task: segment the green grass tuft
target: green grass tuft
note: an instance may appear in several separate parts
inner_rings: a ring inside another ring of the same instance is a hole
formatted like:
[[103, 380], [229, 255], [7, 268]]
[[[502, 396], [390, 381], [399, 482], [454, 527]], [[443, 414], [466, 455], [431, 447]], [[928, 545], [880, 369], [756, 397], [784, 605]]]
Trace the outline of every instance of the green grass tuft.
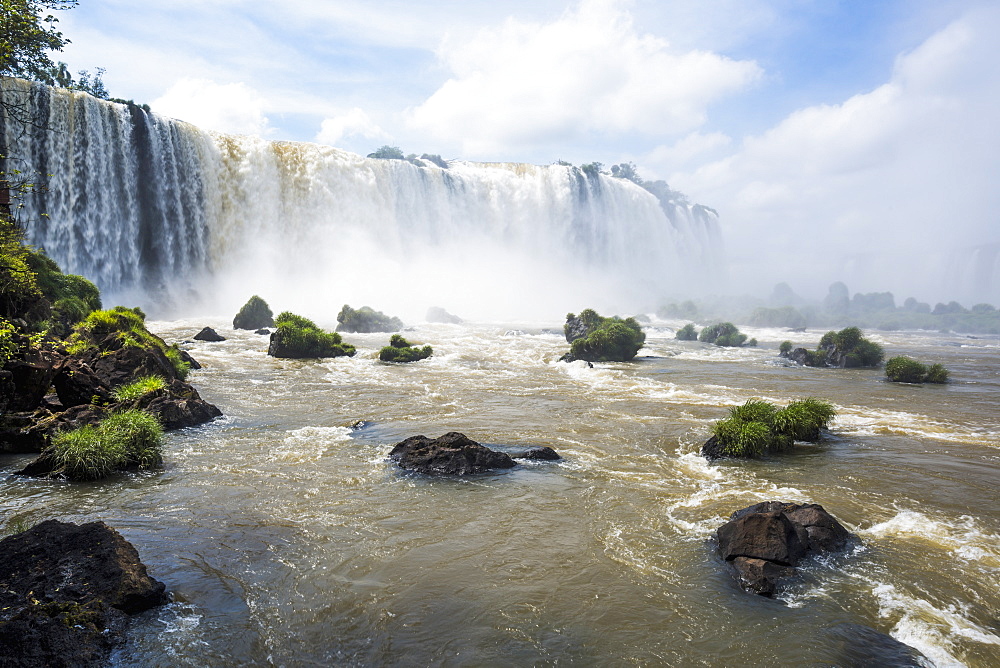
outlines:
[[821, 400], [809, 398], [792, 402], [781, 410], [769, 402], [755, 399], [749, 400], [742, 405], [730, 408], [730, 416], [713, 424], [712, 433], [719, 441], [723, 455], [735, 457], [755, 457], [770, 452], [787, 449], [796, 441], [817, 442], [820, 437], [820, 430], [826, 427], [836, 413], [831, 403]]
[[166, 381], [160, 376], [151, 375], [140, 378], [133, 382], [119, 387], [113, 392], [113, 397], [118, 401], [131, 401], [143, 396], [148, 393], [162, 389], [166, 387]]
[[97, 480], [132, 466], [144, 469], [159, 468], [162, 464], [162, 428], [156, 418], [150, 414], [139, 410], [129, 410], [110, 415], [96, 427], [85, 426], [53, 436], [51, 453], [56, 463], [55, 471], [74, 481]]

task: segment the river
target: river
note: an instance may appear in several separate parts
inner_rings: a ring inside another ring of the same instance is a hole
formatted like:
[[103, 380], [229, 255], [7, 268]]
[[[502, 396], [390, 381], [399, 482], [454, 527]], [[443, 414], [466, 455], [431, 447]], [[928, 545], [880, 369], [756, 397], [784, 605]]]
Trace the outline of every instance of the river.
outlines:
[[[87, 484], [19, 479], [10, 475], [28, 456], [0, 458], [0, 499], [8, 522], [105, 520], [135, 545], [152, 575], [166, 583], [174, 602], [136, 618], [129, 644], [113, 660], [119, 666], [629, 665], [706, 666], [866, 665], [889, 663], [853, 641], [865, 626], [914, 646], [936, 666], [1000, 665], [1000, 339], [922, 332], [868, 333], [888, 351], [946, 365], [954, 381], [945, 387], [887, 384], [882, 371], [791, 368], [776, 356], [780, 340], [815, 346], [823, 331], [792, 335], [775, 329], [745, 329], [761, 347], [730, 350], [673, 338], [674, 321], [647, 326], [647, 345], [633, 364], [562, 364], [561, 322], [421, 324], [405, 332], [408, 340], [434, 346], [434, 357], [411, 365], [384, 365], [374, 357], [389, 335], [345, 335], [359, 350], [356, 357], [319, 361], [279, 360], [266, 356], [267, 337], [230, 330], [222, 318], [149, 323], [168, 342], [188, 340], [204, 325], [216, 326], [228, 341], [184, 344], [205, 367], [189, 378], [226, 416], [207, 426], [167, 434], [164, 470]], [[860, 547], [822, 562], [812, 562], [772, 600], [744, 593], [713, 549], [710, 537], [733, 511], [767, 499], [820, 503], [860, 538]], [[712, 425], [731, 406], [756, 396], [781, 404], [808, 395], [831, 400], [838, 412], [827, 439], [783, 455], [747, 462], [708, 463], [697, 454]], [[549, 445], [564, 457], [560, 462], [523, 463], [509, 472], [455, 480], [404, 473], [385, 459], [393, 444], [411, 435], [437, 436], [457, 430], [486, 445]]]

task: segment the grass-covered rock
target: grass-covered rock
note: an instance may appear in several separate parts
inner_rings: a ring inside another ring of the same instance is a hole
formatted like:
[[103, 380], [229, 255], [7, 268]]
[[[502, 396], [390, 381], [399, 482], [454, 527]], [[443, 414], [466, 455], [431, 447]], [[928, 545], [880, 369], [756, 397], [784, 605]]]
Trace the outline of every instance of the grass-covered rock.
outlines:
[[819, 367], [854, 368], [875, 368], [884, 360], [884, 350], [882, 346], [866, 338], [858, 327], [851, 326], [843, 329], [838, 332], [830, 331], [823, 336], [816, 350], [812, 351], [802, 348], [796, 348], [784, 356], [806, 366]]
[[131, 308], [118, 306], [112, 309], [93, 311], [76, 326], [68, 339], [67, 350], [72, 354], [85, 356], [94, 368], [99, 367], [111, 370], [112, 366], [120, 367], [126, 378], [114, 377], [111, 383], [113, 387], [146, 375], [159, 375], [167, 379], [174, 378], [185, 380], [191, 368], [191, 360], [175, 345], [167, 345], [165, 341], [148, 330], [145, 325], [145, 315], [139, 307]]
[[891, 382], [915, 383], [936, 383], [940, 384], [947, 383], [949, 378], [949, 372], [940, 364], [933, 364], [929, 366], [905, 356], [897, 356], [888, 360], [885, 365], [886, 378]]
[[829, 402], [811, 398], [792, 402], [782, 410], [767, 401], [751, 399], [741, 406], [730, 408], [730, 416], [715, 423], [712, 428], [712, 436], [702, 448], [702, 455], [710, 459], [722, 457], [753, 457], [790, 448], [795, 441], [816, 442], [820, 439], [820, 430], [826, 427], [836, 413]]
[[380, 361], [387, 362], [407, 363], [416, 361], [430, 357], [433, 353], [432, 347], [428, 345], [421, 347], [416, 346], [408, 342], [405, 338], [398, 334], [393, 334], [390, 340], [390, 345], [384, 347], [380, 350], [379, 357]]
[[147, 470], [162, 467], [162, 427], [154, 416], [142, 410], [127, 410], [110, 414], [96, 426], [87, 425], [57, 434], [52, 439], [52, 443], [39, 459], [21, 473], [28, 475], [58, 477], [76, 481], [100, 480], [116, 472], [132, 469]]
[[634, 318], [602, 317], [591, 309], [585, 309], [578, 317], [571, 313], [567, 315], [567, 320], [564, 330], [567, 340], [572, 339], [569, 353], [563, 356], [562, 361], [584, 360], [589, 362], [628, 361], [633, 359], [645, 343], [645, 335], [640, 324]]
[[272, 312], [266, 301], [257, 295], [253, 295], [234, 317], [233, 324], [234, 329], [257, 330], [263, 328], [269, 328], [275, 326]]
[[758, 342], [754, 339], [747, 341], [747, 335], [743, 333], [733, 324], [729, 322], [723, 322], [703, 328], [697, 339], [702, 342], [714, 344], [718, 346], [727, 347], [755, 346]]
[[694, 341], [698, 340], [699, 333], [693, 323], [688, 323], [676, 331], [675, 336], [676, 339], [686, 341]]
[[339, 332], [366, 333], [392, 332], [402, 330], [404, 325], [399, 318], [386, 315], [367, 306], [363, 306], [359, 309], [355, 309], [345, 304], [337, 317], [338, 325], [336, 329]]
[[280, 314], [275, 320], [277, 329], [271, 335], [268, 355], [280, 358], [316, 358], [352, 356], [356, 353], [355, 347], [342, 341], [341, 336], [335, 332], [324, 332], [311, 320], [286, 311]]

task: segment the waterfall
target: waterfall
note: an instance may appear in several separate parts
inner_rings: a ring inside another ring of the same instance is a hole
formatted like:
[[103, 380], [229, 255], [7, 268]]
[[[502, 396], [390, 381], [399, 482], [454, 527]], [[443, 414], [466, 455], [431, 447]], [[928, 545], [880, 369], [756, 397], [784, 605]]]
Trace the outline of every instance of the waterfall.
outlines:
[[29, 199], [21, 215], [31, 244], [41, 247], [67, 271], [89, 277], [111, 298], [128, 299], [154, 309], [207, 303], [230, 309], [254, 292], [315, 313], [317, 300], [334, 313], [345, 301], [417, 311], [432, 303], [468, 312], [517, 312], [520, 306], [545, 302], [558, 313], [591, 305], [628, 308], [656, 305], [664, 296], [708, 287], [723, 267], [717, 214], [667, 191], [655, 195], [633, 183], [563, 165], [453, 162], [445, 169], [430, 162], [368, 159], [332, 147], [212, 133], [137, 108], [94, 99], [86, 94], [5, 79], [4, 93], [28, 105], [37, 127], [26, 128], [7, 119], [2, 128], [8, 154], [22, 171], [49, 174], [47, 191]]

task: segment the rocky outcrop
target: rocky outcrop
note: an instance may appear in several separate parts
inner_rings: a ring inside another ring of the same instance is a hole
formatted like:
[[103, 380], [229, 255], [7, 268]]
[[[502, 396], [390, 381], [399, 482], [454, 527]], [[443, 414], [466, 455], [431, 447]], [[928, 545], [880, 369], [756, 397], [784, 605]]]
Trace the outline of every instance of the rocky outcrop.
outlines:
[[225, 341], [226, 337], [221, 336], [213, 329], [209, 327], [204, 327], [199, 333], [194, 336], [194, 340], [210, 342], [218, 342]]
[[448, 312], [444, 308], [433, 306], [428, 309], [425, 317], [426, 321], [430, 323], [463, 324], [463, 319]]
[[273, 317], [273, 313], [267, 303], [257, 295], [253, 295], [234, 318], [233, 323], [234, 329], [256, 330], [269, 327], [274, 327], [275, 323]]
[[489, 449], [457, 432], [450, 432], [434, 440], [422, 435], [408, 438], [394, 446], [389, 455], [402, 468], [422, 473], [438, 475], [467, 475], [487, 472], [497, 469], [508, 469], [514, 467], [515, 463], [509, 455]]
[[201, 425], [222, 415], [221, 411], [214, 405], [203, 400], [195, 388], [178, 380], [174, 380], [162, 389], [147, 393], [130, 403], [121, 405], [126, 409], [139, 409], [144, 410], [156, 416], [165, 430], [174, 430]]
[[842, 550], [850, 542], [851, 534], [818, 504], [799, 504], [771, 501], [757, 504], [733, 513], [729, 521], [717, 530], [718, 551], [724, 560], [732, 564], [744, 589], [768, 597], [773, 596], [781, 579], [794, 574], [796, 565], [805, 557]]
[[128, 616], [167, 602], [164, 584], [150, 577], [135, 548], [113, 529], [101, 522], [78, 525], [50, 520], [0, 542], [0, 614], [0, 663], [5, 666], [105, 666], [113, 649], [124, 642]]

